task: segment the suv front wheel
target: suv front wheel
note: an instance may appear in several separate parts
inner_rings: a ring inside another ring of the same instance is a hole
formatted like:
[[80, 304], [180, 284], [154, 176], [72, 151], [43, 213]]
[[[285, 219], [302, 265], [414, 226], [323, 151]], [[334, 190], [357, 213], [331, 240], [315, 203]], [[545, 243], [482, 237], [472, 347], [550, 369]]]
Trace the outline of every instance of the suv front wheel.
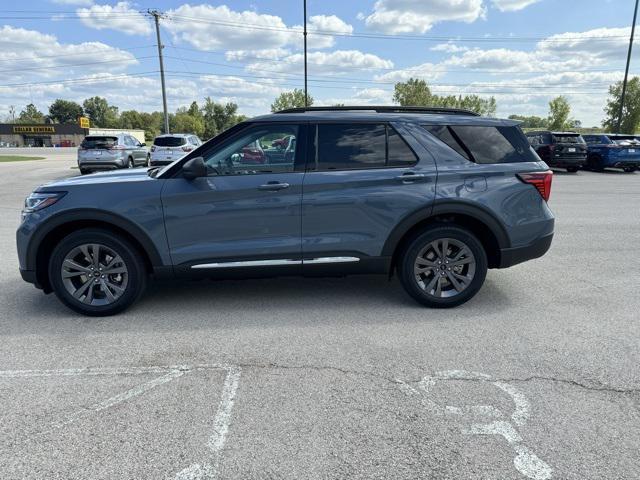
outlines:
[[145, 289], [147, 274], [139, 253], [128, 241], [107, 230], [95, 229], [84, 229], [73, 233], [64, 238], [53, 250], [49, 264], [49, 278], [56, 295], [65, 305], [79, 313], [94, 316], [104, 316], [116, 314], [124, 310], [137, 300]]
[[406, 291], [419, 302], [429, 307], [440, 308], [455, 307], [467, 301], [477, 293], [485, 281], [488, 265], [486, 253], [480, 241], [470, 232], [463, 228], [451, 226], [436, 226], [425, 231], [408, 243], [399, 260], [398, 267], [400, 279]]

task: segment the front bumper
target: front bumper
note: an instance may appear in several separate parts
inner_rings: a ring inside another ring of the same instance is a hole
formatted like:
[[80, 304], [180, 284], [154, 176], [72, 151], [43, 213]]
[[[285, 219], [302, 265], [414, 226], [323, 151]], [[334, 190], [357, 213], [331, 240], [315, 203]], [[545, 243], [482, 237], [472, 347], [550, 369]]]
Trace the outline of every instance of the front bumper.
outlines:
[[525, 246], [512, 248], [501, 249], [500, 254], [500, 263], [499, 268], [507, 268], [529, 260], [541, 257], [548, 251], [551, 245], [553, 237], [553, 233], [551, 233], [538, 239], [530, 244]]

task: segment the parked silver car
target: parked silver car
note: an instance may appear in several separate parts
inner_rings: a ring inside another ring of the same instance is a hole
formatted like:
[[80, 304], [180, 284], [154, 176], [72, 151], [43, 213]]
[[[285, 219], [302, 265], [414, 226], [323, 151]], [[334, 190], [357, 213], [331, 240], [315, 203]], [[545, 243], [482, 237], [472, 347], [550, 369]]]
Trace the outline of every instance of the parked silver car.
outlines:
[[107, 170], [123, 168], [133, 168], [137, 166], [147, 166], [149, 159], [149, 152], [145, 145], [132, 136], [127, 134], [116, 134], [112, 135], [90, 135], [86, 137], [78, 149], [78, 166], [82, 174], [88, 173], [98, 170]]
[[151, 148], [150, 159], [149, 166], [166, 165], [182, 157], [196, 148], [203, 144], [198, 136], [191, 134], [174, 133], [176, 134], [166, 134], [156, 137]]

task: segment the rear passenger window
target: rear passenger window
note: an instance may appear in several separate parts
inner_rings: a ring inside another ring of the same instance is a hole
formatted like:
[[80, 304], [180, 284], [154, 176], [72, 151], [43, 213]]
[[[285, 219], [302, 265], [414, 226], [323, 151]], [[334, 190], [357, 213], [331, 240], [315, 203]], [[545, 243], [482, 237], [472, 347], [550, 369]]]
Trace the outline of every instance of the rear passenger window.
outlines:
[[382, 168], [388, 166], [393, 167], [413, 165], [417, 162], [417, 157], [398, 133], [392, 128], [384, 124], [319, 124], [317, 128], [316, 147], [316, 170], [341, 170]]
[[361, 125], [345, 124], [319, 124], [317, 135], [317, 157], [319, 170], [336, 170], [372, 168], [384, 166], [386, 161], [385, 126], [365, 124]]
[[526, 138], [518, 127], [468, 126], [452, 125], [450, 126], [424, 126], [427, 130], [456, 151], [469, 160], [481, 164], [528, 162], [539, 161]]

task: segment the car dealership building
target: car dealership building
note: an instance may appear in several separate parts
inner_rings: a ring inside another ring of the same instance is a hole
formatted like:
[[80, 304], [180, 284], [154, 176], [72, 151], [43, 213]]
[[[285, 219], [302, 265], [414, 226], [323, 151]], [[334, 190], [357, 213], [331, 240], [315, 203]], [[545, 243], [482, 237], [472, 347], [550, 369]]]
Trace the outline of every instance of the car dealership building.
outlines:
[[51, 146], [70, 147], [79, 146], [85, 136], [91, 135], [127, 133], [133, 136], [143, 143], [145, 142], [144, 130], [116, 129], [88, 128], [83, 128], [76, 124], [0, 124], [0, 146], [15, 146], [19, 147], [28, 146], [36, 147]]

